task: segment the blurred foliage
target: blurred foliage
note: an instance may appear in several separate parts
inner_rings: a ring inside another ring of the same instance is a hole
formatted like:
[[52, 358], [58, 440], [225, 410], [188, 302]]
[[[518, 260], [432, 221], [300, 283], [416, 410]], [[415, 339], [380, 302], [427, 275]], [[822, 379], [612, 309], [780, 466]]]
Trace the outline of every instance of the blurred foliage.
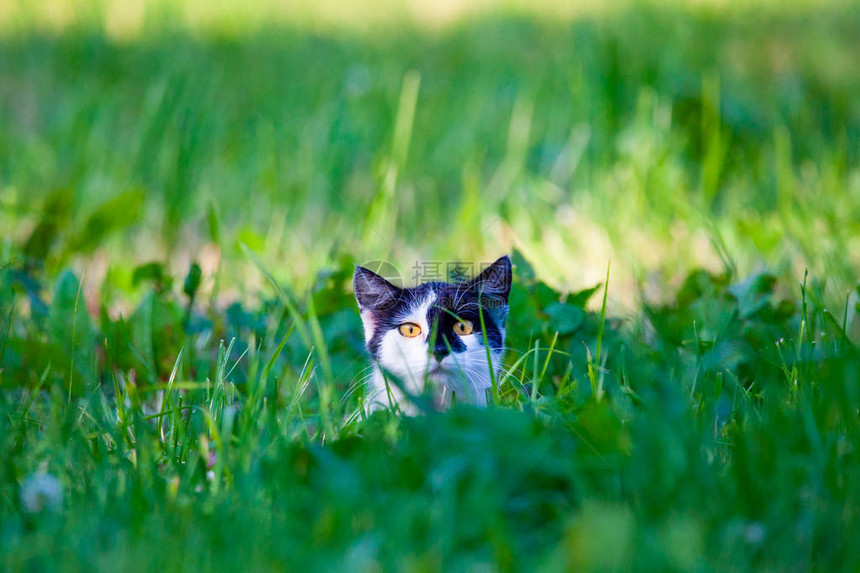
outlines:
[[[316, 568], [468, 568], [483, 564], [495, 569], [623, 570], [804, 567], [838, 569], [860, 563], [855, 540], [860, 528], [854, 507], [860, 467], [853, 445], [860, 436], [860, 357], [856, 342], [819, 302], [823, 286], [808, 280], [790, 297], [778, 295], [773, 277], [761, 274], [745, 281], [695, 270], [671, 303], [646, 308], [643, 316], [622, 320], [586, 308], [601, 286], [565, 295], [540, 282], [521, 253], [513, 253], [517, 269], [508, 328], [507, 376], [501, 381], [501, 406], [482, 411], [466, 407], [405, 420], [383, 411], [366, 420], [356, 416], [364, 357], [361, 328], [349, 288], [353, 265], [347, 263], [319, 276], [307, 299], [282, 288], [254, 309], [235, 303], [225, 309], [190, 304], [200, 269], [192, 265], [185, 280], [172, 280], [150, 263], [139, 274], [158, 277], [129, 318], [113, 318], [103, 309], [96, 324], [76, 303], [80, 287], [73, 273], [64, 273], [55, 285], [35, 285], [34, 292], [53, 290], [42, 321], [13, 310], [0, 357], [3, 477], [1, 481], [4, 567], [48, 566], [50, 554], [74, 555], [64, 563], [156, 570], [182, 555], [182, 569], [215, 564], [224, 569], [260, 569], [299, 563]], [[36, 471], [59, 476], [65, 493], [59, 509], [27, 510], [19, 505], [19, 482]], [[5, 290], [4, 309], [16, 308], [28, 293]], [[4, 284], [23, 271], [2, 269]], [[325, 350], [316, 346], [315, 328], [323, 334]]]
[[[304, 3], [245, 10], [237, 3], [147, 2], [137, 33], [116, 29], [131, 3], [80, 2], [74, 19], [62, 3], [0, 5], [0, 568], [7, 570], [263, 570], [293, 568], [320, 570], [857, 570], [860, 565], [860, 350], [860, 186], [859, 13], [854, 3], [801, 2], [790, 6], [658, 2], [600, 6], [578, 15], [574, 8], [511, 6], [436, 26], [419, 22], [423, 4], [400, 4], [363, 27], [324, 1], [316, 13]], [[462, 406], [413, 418], [360, 414], [361, 386], [368, 364], [351, 286], [354, 261], [480, 261], [510, 249], [516, 266], [498, 402], [484, 411]], [[336, 12], [344, 26], [323, 25]]]
[[236, 250], [251, 247], [278, 278], [304, 290], [315, 275], [345, 255], [360, 260], [386, 259], [405, 269], [415, 260], [484, 260], [498, 255], [498, 245], [520, 247], [552, 284], [578, 290], [598, 281], [609, 257], [616, 262], [616, 285], [628, 300], [655, 272], [671, 281], [696, 266], [748, 275], [765, 266], [791, 279], [807, 267], [844, 291], [856, 279], [860, 210], [860, 112], [855, 104], [860, 82], [855, 56], [860, 50], [860, 12], [853, 3], [800, 3], [784, 10], [763, 6], [687, 7], [670, 3], [635, 4], [587, 17], [527, 18], [500, 10], [435, 29], [410, 20], [371, 32], [303, 28], [299, 18], [293, 25], [249, 27], [242, 33], [195, 33], [163, 22], [173, 3], [166, 2], [164, 15], [151, 5], [144, 35], [132, 40], [115, 40], [104, 20], [84, 16], [107, 8], [96, 3], [63, 32], [11, 27], [0, 39], [0, 200], [8, 250], [24, 242], [24, 254], [56, 271], [95, 251], [117, 265], [178, 258], [176, 273], [211, 237], [224, 254], [223, 287], [244, 288], [239, 278], [254, 269]]

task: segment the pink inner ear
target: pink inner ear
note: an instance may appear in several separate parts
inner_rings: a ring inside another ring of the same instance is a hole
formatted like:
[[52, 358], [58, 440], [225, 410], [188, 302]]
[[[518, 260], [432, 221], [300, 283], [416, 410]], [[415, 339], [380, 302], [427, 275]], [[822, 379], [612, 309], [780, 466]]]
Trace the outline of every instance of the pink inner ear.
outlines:
[[376, 327], [376, 319], [372, 311], [365, 308], [360, 310], [360, 317], [362, 321], [365, 334], [366, 341], [370, 341], [373, 335], [373, 333]]

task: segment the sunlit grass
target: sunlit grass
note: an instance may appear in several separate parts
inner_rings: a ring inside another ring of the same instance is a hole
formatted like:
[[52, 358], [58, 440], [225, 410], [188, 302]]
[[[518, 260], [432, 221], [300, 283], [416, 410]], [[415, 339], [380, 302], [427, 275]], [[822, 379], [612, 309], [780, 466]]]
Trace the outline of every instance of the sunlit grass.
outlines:
[[[2, 190], [8, 255], [31, 234], [51, 192], [71, 195], [55, 205], [71, 215], [50, 265], [74, 264], [96, 284], [105, 279], [127, 293], [134, 264], [167, 257], [175, 273], [184, 272], [191, 259], [204, 259], [208, 270], [221, 269], [219, 294], [231, 299], [262, 285], [242, 251], [243, 244], [259, 255], [278, 277], [304, 290], [314, 274], [344, 255], [360, 260], [389, 259], [407, 274], [417, 259], [487, 260], [516, 246], [528, 254], [548, 280], [565, 289], [581, 288], [599, 281], [608, 260], [614, 260], [617, 290], [611, 304], [635, 307], [639, 283], [670, 284], [695, 266], [747, 274], [766, 266], [792, 278], [805, 268], [832, 278], [838, 296], [852, 284], [858, 263], [857, 116], [851, 103], [860, 83], [851, 54], [857, 51], [856, 12], [840, 5], [811, 16], [763, 10], [774, 23], [750, 24], [744, 16], [668, 6], [606, 12], [601, 18], [563, 23], [496, 16], [482, 24], [467, 20], [439, 34], [407, 28], [385, 32], [385, 42], [327, 31], [315, 39], [300, 31], [301, 21], [281, 31], [247, 27], [233, 40], [205, 34], [190, 36], [153, 16], [154, 32], [118, 45], [96, 25], [83, 35], [6, 39], [3, 128], [15, 151], [6, 155]], [[90, 216], [119, 193], [131, 220], [86, 243]], [[112, 4], [76, 4], [79, 14], [110, 12]], [[411, 109], [404, 115], [402, 101], [408, 90]], [[211, 10], [239, 9], [229, 2]]]
[[371, 33], [376, 30], [407, 25], [437, 30], [480, 17], [506, 15], [550, 21], [570, 21], [584, 17], [607, 16], [640, 5], [676, 9], [694, 9], [714, 15], [735, 15], [764, 10], [776, 13], [804, 12], [821, 8], [832, 9], [837, 6], [853, 6], [853, 1], [825, 2], [818, 0], [794, 0], [790, 2], [767, 0], [740, 2], [733, 0], [654, 0], [647, 2], [628, 0], [614, 2], [605, 0], [565, 2], [554, 0], [535, 2], [520, 0], [481, 0], [474, 2], [419, 0], [363, 0], [345, 3], [334, 0], [261, 0], [251, 4], [238, 0], [142, 0], [136, 3], [117, 0], [51, 0], [35, 3], [24, 0], [11, 0], [0, 6], [0, 31], [29, 30], [51, 30], [57, 32], [85, 26], [102, 27], [109, 36], [118, 41], [134, 40], [164, 29], [181, 29], [197, 33], [240, 36], [274, 26], [298, 26], [305, 30]]

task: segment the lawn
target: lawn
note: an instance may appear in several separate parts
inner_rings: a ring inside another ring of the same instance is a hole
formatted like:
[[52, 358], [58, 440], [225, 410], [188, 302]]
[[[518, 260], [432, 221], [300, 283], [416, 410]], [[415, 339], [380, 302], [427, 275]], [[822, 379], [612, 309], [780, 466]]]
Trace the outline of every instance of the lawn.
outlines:
[[[860, 71], [860, 6], [852, 2], [640, 2], [573, 4], [391, 2], [321, 3], [77, 0], [34, 4], [20, 0], [0, 7], [0, 568], [4, 570], [241, 570], [856, 571], [860, 566]], [[369, 363], [351, 284], [353, 265], [386, 260], [406, 285], [491, 261], [509, 252], [515, 264], [505, 369], [493, 405], [406, 417], [387, 412], [361, 416], [361, 384]]]

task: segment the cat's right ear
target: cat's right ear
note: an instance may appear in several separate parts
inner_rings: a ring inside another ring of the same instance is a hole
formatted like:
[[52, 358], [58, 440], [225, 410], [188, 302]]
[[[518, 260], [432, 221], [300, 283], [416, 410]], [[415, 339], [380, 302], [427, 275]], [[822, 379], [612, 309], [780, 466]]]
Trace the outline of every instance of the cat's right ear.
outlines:
[[354, 291], [360, 310], [360, 316], [364, 327], [365, 339], [369, 344], [379, 322], [380, 315], [392, 307], [398, 301], [403, 291], [379, 275], [361, 266], [356, 266], [353, 281]]
[[360, 266], [356, 266], [353, 281], [355, 295], [362, 314], [367, 311], [375, 314], [393, 307], [402, 295], [402, 290], [374, 272]]

